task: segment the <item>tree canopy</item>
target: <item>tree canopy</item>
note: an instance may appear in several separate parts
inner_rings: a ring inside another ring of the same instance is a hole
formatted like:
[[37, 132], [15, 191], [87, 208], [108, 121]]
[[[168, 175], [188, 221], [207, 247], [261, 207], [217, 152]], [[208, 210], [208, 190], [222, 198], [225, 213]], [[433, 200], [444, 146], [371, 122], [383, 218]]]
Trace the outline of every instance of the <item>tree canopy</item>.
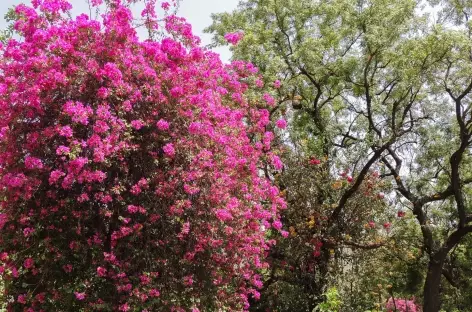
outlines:
[[[339, 197], [323, 196], [323, 201], [329, 201], [333, 208], [323, 227], [323, 239], [338, 241], [351, 228], [348, 224], [352, 204], [372, 173], [377, 171], [383, 183], [390, 184], [390, 191], [385, 198], [391, 208], [389, 213], [411, 211], [421, 235], [417, 237], [425, 256], [424, 311], [439, 311], [442, 276], [454, 285], [460, 274], [454, 263], [458, 247], [472, 229], [470, 153], [472, 126], [470, 97], [471, 89], [471, 36], [469, 19], [470, 5], [467, 1], [446, 1], [426, 3], [417, 1], [370, 1], [244, 0], [234, 12], [213, 15], [214, 23], [206, 30], [215, 34], [214, 44], [223, 44], [222, 34], [239, 30], [244, 35], [239, 44], [232, 47], [234, 58], [252, 61], [269, 80], [279, 79], [282, 87], [277, 90], [279, 102], [274, 114], [289, 116], [290, 131], [288, 141], [296, 155], [325, 157], [327, 169], [332, 177], [341, 171], [352, 176], [352, 181]], [[301, 203], [288, 209], [301, 209], [310, 200], [300, 197]], [[437, 19], [427, 12], [433, 9], [440, 12]], [[367, 212], [372, 204], [363, 208]], [[469, 276], [471, 272], [461, 272]]]

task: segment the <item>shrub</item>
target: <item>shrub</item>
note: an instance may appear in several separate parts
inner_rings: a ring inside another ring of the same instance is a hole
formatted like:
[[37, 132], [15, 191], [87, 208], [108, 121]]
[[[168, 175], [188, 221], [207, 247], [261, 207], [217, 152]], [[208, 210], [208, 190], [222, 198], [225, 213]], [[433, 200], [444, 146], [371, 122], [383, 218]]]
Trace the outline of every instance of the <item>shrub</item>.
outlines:
[[256, 296], [262, 281], [257, 271], [267, 267], [263, 256], [270, 243], [265, 237], [265, 231], [273, 225], [280, 230], [279, 209], [286, 207], [278, 191], [259, 171], [270, 150], [273, 134], [265, 130], [268, 124], [267, 103], [250, 96], [256, 68], [240, 61], [224, 66], [216, 55], [201, 48], [185, 21], [169, 14], [164, 22], [168, 35], [160, 41], [140, 41], [131, 23], [133, 17], [126, 5], [112, 1], [101, 23], [83, 14], [72, 20], [66, 17], [71, 5], [65, 0], [35, 0], [32, 7], [21, 5], [16, 7], [17, 20], [14, 26], [22, 40], [10, 39], [2, 50], [0, 65], [0, 270], [5, 286], [9, 311], [154, 311], [160, 309], [179, 311], [201, 308], [239, 310], [246, 309], [249, 294]]

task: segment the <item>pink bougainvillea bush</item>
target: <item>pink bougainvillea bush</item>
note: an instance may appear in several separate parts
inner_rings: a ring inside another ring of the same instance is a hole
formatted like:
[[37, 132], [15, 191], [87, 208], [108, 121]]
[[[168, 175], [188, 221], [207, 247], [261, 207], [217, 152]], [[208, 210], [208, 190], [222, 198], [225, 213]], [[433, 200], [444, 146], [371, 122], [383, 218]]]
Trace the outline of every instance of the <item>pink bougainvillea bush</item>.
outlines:
[[281, 168], [276, 151], [271, 150], [272, 133], [267, 131], [269, 101], [256, 99], [252, 90], [256, 68], [240, 61], [225, 66], [215, 54], [201, 49], [188, 24], [174, 16], [167, 16], [165, 26], [168, 36], [160, 41], [141, 41], [131, 25], [132, 14], [125, 4], [113, 0], [100, 21], [91, 20], [86, 14], [70, 19], [67, 13], [71, 6], [66, 0], [36, 0], [31, 7], [23, 5], [16, 6], [17, 21], [15, 27], [21, 38], [11, 40], [1, 49], [0, 70], [0, 274], [4, 282], [9, 311], [187, 311], [247, 310], [249, 296], [258, 297], [257, 289], [262, 286], [258, 272], [266, 267], [264, 254], [271, 243], [265, 239], [265, 231], [272, 227], [280, 231], [279, 210], [285, 206], [277, 188], [259, 173], [266, 160]]
[[398, 298], [392, 299], [394, 298], [389, 298], [388, 302], [387, 300], [386, 308], [388, 312], [394, 312], [398, 311], [399, 312], [418, 312], [419, 310], [413, 300], [404, 299]]

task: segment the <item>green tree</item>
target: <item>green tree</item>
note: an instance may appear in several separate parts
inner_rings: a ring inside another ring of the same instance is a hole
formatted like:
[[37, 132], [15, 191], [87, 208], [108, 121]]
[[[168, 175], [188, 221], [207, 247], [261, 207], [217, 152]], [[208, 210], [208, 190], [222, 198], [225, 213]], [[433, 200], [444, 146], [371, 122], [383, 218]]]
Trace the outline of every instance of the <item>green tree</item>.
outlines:
[[350, 204], [371, 172], [377, 170], [385, 181], [390, 182], [395, 191], [388, 197], [393, 209], [411, 209], [421, 233], [421, 247], [427, 258], [427, 272], [423, 288], [424, 311], [439, 311], [441, 304], [440, 293], [443, 275], [450, 283], [448, 269], [454, 266], [453, 254], [468, 233], [472, 232], [472, 211], [470, 204], [472, 178], [470, 156], [472, 131], [471, 100], [472, 82], [471, 31], [469, 17], [472, 12], [472, 4], [467, 1], [441, 1], [430, 5], [438, 5], [442, 12], [435, 24], [430, 16], [424, 14], [419, 2], [411, 0], [390, 1], [382, 0], [340, 0], [324, 1], [302, 0], [245, 0], [234, 12], [213, 15], [214, 23], [206, 30], [215, 34], [215, 44], [225, 44], [223, 37], [228, 32], [241, 31], [245, 34], [240, 43], [231, 48], [235, 59], [249, 60], [259, 67], [265, 78], [266, 85], [277, 79], [282, 80], [282, 86], [277, 92], [279, 103], [272, 115], [288, 114], [291, 122], [289, 145], [295, 146], [302, 141], [321, 157], [326, 156], [328, 172], [350, 171], [353, 181], [336, 200], [335, 205], [323, 228], [323, 236], [326, 240], [337, 239], [346, 231], [345, 216], [349, 214]]

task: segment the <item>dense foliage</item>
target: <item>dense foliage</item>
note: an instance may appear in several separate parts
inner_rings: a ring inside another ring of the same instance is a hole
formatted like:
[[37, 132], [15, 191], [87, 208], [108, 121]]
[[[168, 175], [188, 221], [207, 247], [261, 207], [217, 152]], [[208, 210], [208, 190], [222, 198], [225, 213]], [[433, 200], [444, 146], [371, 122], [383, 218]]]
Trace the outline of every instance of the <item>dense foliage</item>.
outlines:
[[[272, 242], [265, 236], [268, 229], [281, 230], [279, 210], [286, 206], [276, 187], [259, 172], [269, 162], [274, 170], [281, 168], [280, 159], [270, 145], [275, 135], [268, 129], [271, 97], [257, 98], [254, 91], [257, 69], [246, 62], [221, 63], [218, 56], [199, 47], [199, 39], [192, 35], [190, 24], [171, 14], [164, 16], [164, 39], [140, 41], [132, 24], [133, 17], [127, 3], [114, 0], [106, 3], [108, 9], [97, 21], [84, 14], [73, 19], [67, 16], [72, 4], [65, 0], [33, 0], [33, 6], [20, 5], [15, 8], [17, 38], [8, 40], [0, 53], [0, 271], [4, 284], [8, 311], [185, 311], [247, 310], [249, 296], [257, 296], [262, 283], [259, 271], [268, 267], [264, 254]], [[144, 13], [150, 34], [160, 26], [155, 13], [155, 1], [148, 1]], [[162, 3], [163, 10], [169, 10], [170, 3]]]
[[[244, 33], [239, 43], [231, 47], [234, 58], [250, 61], [260, 68], [264, 76], [268, 92], [273, 92], [278, 101], [272, 115], [274, 121], [285, 115], [289, 128], [281, 140], [293, 150], [287, 158], [306, 159], [313, 155], [325, 163], [327, 177], [320, 179], [308, 173], [302, 176], [309, 190], [315, 190], [320, 180], [326, 182], [318, 194], [313, 191], [312, 197], [297, 191], [300, 175], [288, 176], [282, 185], [294, 198], [289, 198], [289, 207], [282, 217], [291, 220], [293, 214], [309, 215], [314, 203], [333, 205], [326, 221], [319, 224], [317, 237], [322, 237], [323, 247], [335, 240], [334, 257], [325, 257], [326, 265], [333, 270], [327, 277], [313, 282], [313, 289], [325, 289], [334, 285], [342, 292], [341, 297], [353, 298], [352, 294], [373, 293], [363, 304], [361, 300], [345, 300], [341, 311], [359, 311], [385, 308], [390, 297], [408, 300], [417, 295], [416, 303], [423, 301], [423, 311], [438, 312], [441, 304], [446, 311], [470, 308], [470, 270], [464, 268], [464, 249], [469, 245], [467, 236], [472, 230], [472, 209], [470, 205], [472, 174], [470, 164], [472, 137], [471, 22], [472, 5], [467, 1], [422, 1], [408, 0], [394, 1], [376, 0], [370, 1], [344, 0], [324, 1], [302, 0], [244, 0], [234, 12], [214, 15], [214, 24], [207, 29], [214, 34], [214, 45], [225, 44], [224, 35], [228, 33]], [[359, 225], [350, 221], [374, 171], [378, 173], [383, 186], [385, 208], [373, 201], [362, 205], [362, 212], [376, 211], [375, 220], [392, 223], [391, 232], [395, 247], [378, 246], [374, 252], [366, 251], [365, 236]], [[338, 184], [341, 192], [328, 186], [338, 178], [340, 171], [351, 176], [351, 182]], [[311, 236], [307, 234], [296, 248], [307, 257]], [[350, 287], [339, 270], [341, 260], [341, 267], [354, 274]], [[286, 160], [286, 172], [307, 171]], [[342, 238], [347, 234], [355, 238], [349, 243], [358, 250], [346, 249]], [[294, 297], [307, 295], [306, 289], [298, 288]], [[274, 92], [271, 87], [274, 80], [281, 86]], [[394, 215], [403, 221], [393, 224], [391, 220]], [[354, 262], [362, 271], [350, 271]], [[290, 307], [278, 301], [276, 308]], [[374, 293], [379, 296], [376, 307], [373, 300]], [[392, 263], [395, 270], [389, 275]]]
[[[186, 20], [176, 16], [179, 1], [135, 0], [90, 0], [88, 13], [73, 16], [71, 0], [32, 0], [30, 5], [17, 5], [6, 14], [9, 27], [0, 33], [0, 257], [1, 305], [8, 311], [248, 311], [309, 312], [472, 311], [472, 161], [472, 3], [460, 0], [242, 0], [234, 12], [213, 15], [214, 23], [207, 30], [214, 34], [214, 45], [229, 45], [234, 57], [230, 64], [223, 64], [216, 54], [203, 47]], [[147, 39], [137, 36], [143, 28]]]

